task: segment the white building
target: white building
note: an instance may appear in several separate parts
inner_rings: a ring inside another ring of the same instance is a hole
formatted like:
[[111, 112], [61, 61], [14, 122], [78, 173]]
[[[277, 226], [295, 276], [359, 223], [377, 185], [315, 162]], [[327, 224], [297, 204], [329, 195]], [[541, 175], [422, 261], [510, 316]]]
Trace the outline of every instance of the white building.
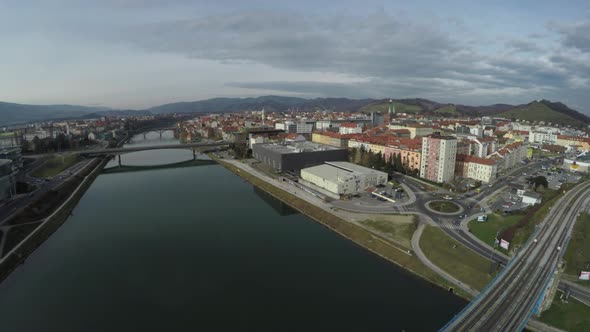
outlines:
[[557, 141], [557, 132], [551, 131], [531, 131], [529, 134], [529, 142], [534, 143], [542, 144], [544, 143], [551, 144], [555, 144]]
[[451, 136], [431, 135], [432, 136], [423, 137], [422, 148], [420, 173], [420, 177], [438, 183], [449, 182], [454, 178], [457, 149], [457, 142], [456, 138]]
[[275, 129], [282, 130], [286, 131], [284, 132], [287, 133], [296, 133], [297, 131], [297, 126], [294, 122], [290, 121], [284, 121], [286, 122], [281, 122], [275, 123]]
[[522, 194], [522, 203], [528, 205], [533, 205], [540, 204], [541, 202], [541, 196], [537, 193], [529, 192], [527, 191]]
[[339, 128], [339, 133], [342, 134], [355, 134], [362, 133], [362, 125], [359, 123], [342, 123]]
[[379, 185], [384, 185], [387, 181], [387, 173], [345, 162], [326, 162], [325, 164], [307, 168], [301, 170], [301, 177], [303, 181], [311, 184], [336, 195], [354, 195], [371, 187], [375, 187]]
[[296, 123], [296, 133], [301, 134], [310, 134], [312, 133], [314, 128], [315, 122], [311, 121], [302, 121]]
[[476, 157], [474, 156], [464, 155], [458, 154], [456, 160], [455, 175], [460, 177], [467, 178], [486, 183], [491, 183], [497, 178], [497, 164], [495, 160]]

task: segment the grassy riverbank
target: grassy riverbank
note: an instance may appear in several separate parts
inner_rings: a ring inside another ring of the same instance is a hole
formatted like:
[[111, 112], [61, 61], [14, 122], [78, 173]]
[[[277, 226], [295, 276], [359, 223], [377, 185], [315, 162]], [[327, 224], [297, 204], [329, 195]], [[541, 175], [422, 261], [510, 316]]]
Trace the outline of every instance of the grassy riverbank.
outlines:
[[383, 234], [387, 237], [398, 243], [407, 249], [411, 249], [411, 239], [413, 234], [417, 228], [417, 222], [414, 216], [399, 215], [391, 216], [384, 215], [361, 221], [361, 223]]
[[[414, 255], [409, 255], [405, 250], [400, 250], [399, 245], [390, 241], [385, 237], [379, 236], [353, 223], [344, 220], [333, 214], [303, 200], [253, 175], [241, 170], [235, 166], [218, 159], [218, 162], [231, 171], [256, 186], [284, 202], [296, 210], [304, 214], [357, 244], [423, 278], [446, 289], [454, 286], [449, 283], [426, 266]], [[471, 297], [461, 290], [456, 290], [456, 294], [467, 299]]]
[[433, 263], [451, 275], [475, 289], [481, 290], [492, 280], [496, 273], [494, 270], [492, 274], [489, 273], [492, 266], [490, 261], [472, 251], [447, 235], [439, 227], [427, 226], [421, 238], [420, 245], [424, 253], [429, 259]]
[[53, 156], [32, 172], [31, 175], [35, 177], [42, 178], [52, 177], [57, 175], [75, 164], [81, 161], [83, 159], [77, 154], [59, 154]]
[[[79, 174], [74, 176], [55, 190], [48, 193], [8, 221], [7, 225], [20, 225], [8, 230], [6, 244], [10, 244], [11, 248], [4, 248], [3, 252], [5, 256], [0, 259], [0, 282], [4, 280], [16, 267], [24, 262], [27, 257], [64, 223], [80, 199], [109, 160], [105, 159], [96, 159], [87, 165]], [[27, 224], [44, 218], [45, 222], [36, 224]]]

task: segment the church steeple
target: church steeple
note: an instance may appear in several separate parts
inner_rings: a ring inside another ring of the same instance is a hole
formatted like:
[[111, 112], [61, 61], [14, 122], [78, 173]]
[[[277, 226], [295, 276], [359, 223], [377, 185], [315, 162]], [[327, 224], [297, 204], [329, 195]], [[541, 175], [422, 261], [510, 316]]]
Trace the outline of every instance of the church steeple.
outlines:
[[388, 112], [390, 119], [394, 117], [395, 115], [395, 107], [391, 98], [389, 101], [389, 107]]

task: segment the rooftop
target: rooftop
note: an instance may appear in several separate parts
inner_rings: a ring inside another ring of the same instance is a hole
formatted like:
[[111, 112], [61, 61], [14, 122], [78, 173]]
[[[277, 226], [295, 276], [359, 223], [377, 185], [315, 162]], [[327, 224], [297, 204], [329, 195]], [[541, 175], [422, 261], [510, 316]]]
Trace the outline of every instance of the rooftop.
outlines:
[[285, 154], [308, 152], [326, 151], [331, 150], [342, 150], [342, 149], [327, 145], [307, 141], [305, 142], [296, 142], [289, 144], [257, 144], [256, 147], [261, 148], [267, 149], [278, 153]]
[[336, 182], [340, 180], [341, 181], [346, 178], [350, 178], [356, 175], [369, 174], [380, 174], [386, 176], [386, 173], [369, 168], [361, 166], [347, 162], [327, 162], [324, 164], [307, 168], [301, 171], [308, 172], [321, 177], [329, 181]]

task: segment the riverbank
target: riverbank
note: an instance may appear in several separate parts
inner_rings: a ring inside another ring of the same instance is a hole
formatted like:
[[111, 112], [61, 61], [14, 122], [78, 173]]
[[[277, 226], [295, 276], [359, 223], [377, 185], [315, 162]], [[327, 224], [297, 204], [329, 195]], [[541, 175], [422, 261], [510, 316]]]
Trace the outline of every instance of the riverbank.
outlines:
[[[65, 222], [75, 207], [82, 196], [109, 161], [109, 157], [95, 159], [82, 169], [72, 179], [65, 182], [53, 193], [47, 194], [56, 196], [61, 202], [55, 201], [51, 204], [62, 204], [47, 216], [40, 220], [38, 226], [30, 229], [27, 233], [18, 233], [22, 239], [15, 241], [14, 245], [0, 260], [0, 283], [9, 276], [12, 271], [25, 262], [26, 258], [32, 253]], [[31, 208], [25, 210], [22, 215], [17, 215], [7, 223], [14, 226], [21, 224], [31, 224], [29, 215], [35, 209]], [[61, 188], [64, 192], [68, 191], [71, 193], [65, 198], [56, 194]]]
[[417, 256], [400, 249], [398, 245], [393, 243], [388, 239], [366, 229], [352, 222], [343, 219], [335, 214], [302, 199], [270, 183], [254, 174], [244, 171], [230, 163], [216, 157], [210, 153], [211, 158], [232, 172], [296, 210], [353, 242], [365, 249], [401, 267], [417, 276], [445, 289], [454, 289], [456, 295], [468, 300], [472, 296], [459, 289], [434, 272], [420, 261]]

